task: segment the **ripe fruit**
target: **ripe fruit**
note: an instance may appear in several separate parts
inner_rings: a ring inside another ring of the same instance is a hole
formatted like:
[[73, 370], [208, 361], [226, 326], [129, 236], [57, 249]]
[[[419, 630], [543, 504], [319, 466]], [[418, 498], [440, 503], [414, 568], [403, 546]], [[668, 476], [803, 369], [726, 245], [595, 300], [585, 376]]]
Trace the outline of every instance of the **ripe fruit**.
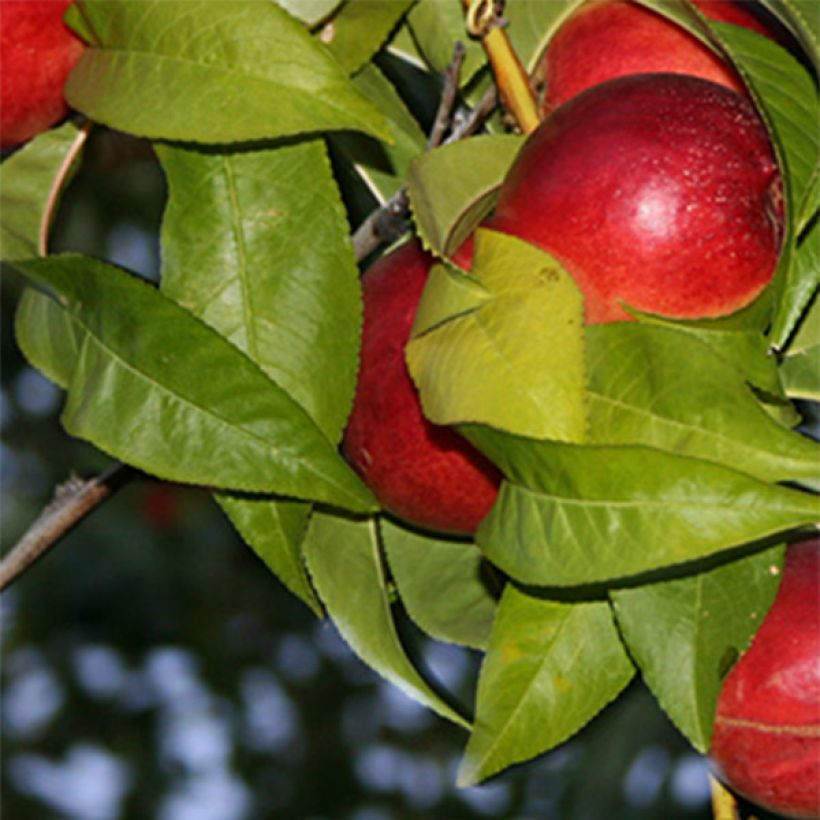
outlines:
[[410, 522], [431, 529], [454, 533], [472, 533], [495, 500], [500, 477], [494, 466], [451, 429], [430, 423], [423, 415], [416, 390], [406, 369], [404, 351], [432, 260], [414, 240], [378, 260], [363, 276], [364, 318], [360, 368], [355, 401], [343, 442], [343, 453], [387, 510]]
[[82, 53], [85, 45], [65, 25], [62, 18], [72, 0], [0, 0], [0, 120], [0, 147], [9, 148], [21, 144], [56, 123], [69, 112], [63, 96], [63, 89], [68, 75]]
[[712, 82], [676, 74], [647, 74], [618, 78], [590, 89], [554, 111], [532, 134], [519, 153], [501, 187], [496, 211], [487, 226], [527, 240], [555, 256], [573, 277], [585, 296], [586, 321], [596, 323], [630, 319], [621, 302], [640, 310], [677, 318], [705, 318], [730, 314], [752, 302], [770, 280], [776, 265], [781, 233], [780, 177], [765, 130], [748, 100]]
[[[590, 87], [617, 77], [638, 73], [667, 72], [696, 76], [713, 81], [744, 94], [743, 82], [731, 66], [703, 42], [662, 15], [629, 0], [592, 0], [579, 8], [559, 27], [548, 46], [541, 66], [546, 86], [545, 108], [550, 110]], [[695, 4], [706, 17], [740, 25], [772, 38], [772, 33], [751, 11], [749, 5], [733, 0], [695, 0]]]
[[783, 579], [775, 600], [748, 650], [731, 670], [724, 683], [718, 701], [711, 756], [720, 776], [731, 788], [760, 806], [796, 818], [820, 818], [820, 537], [790, 546], [788, 551]]

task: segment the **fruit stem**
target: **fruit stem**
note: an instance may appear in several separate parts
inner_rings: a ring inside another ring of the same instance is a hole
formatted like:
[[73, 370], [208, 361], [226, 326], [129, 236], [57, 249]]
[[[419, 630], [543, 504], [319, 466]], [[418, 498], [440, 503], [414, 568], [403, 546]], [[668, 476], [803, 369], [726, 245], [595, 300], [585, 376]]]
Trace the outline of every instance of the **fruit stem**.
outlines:
[[740, 820], [740, 814], [738, 808], [737, 801], [729, 790], [716, 778], [710, 775], [712, 811], [714, 820]]
[[492, 0], [463, 0], [466, 16], [467, 29], [471, 36], [480, 37], [494, 74], [502, 104], [509, 110], [523, 133], [529, 134], [538, 126], [540, 119], [536, 102], [527, 73], [512, 46], [506, 33], [502, 27], [504, 23], [500, 16], [500, 5]]

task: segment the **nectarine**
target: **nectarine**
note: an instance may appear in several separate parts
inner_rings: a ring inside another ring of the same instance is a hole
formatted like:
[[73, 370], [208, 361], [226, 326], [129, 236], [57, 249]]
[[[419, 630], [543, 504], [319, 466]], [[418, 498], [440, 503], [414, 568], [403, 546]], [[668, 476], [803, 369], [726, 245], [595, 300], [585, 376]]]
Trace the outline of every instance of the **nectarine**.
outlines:
[[748, 649], [731, 670], [723, 684], [718, 702], [711, 751], [711, 757], [719, 775], [731, 788], [761, 807], [795, 818], [820, 818], [820, 539], [816, 538], [789, 546], [782, 582], [775, 600]]

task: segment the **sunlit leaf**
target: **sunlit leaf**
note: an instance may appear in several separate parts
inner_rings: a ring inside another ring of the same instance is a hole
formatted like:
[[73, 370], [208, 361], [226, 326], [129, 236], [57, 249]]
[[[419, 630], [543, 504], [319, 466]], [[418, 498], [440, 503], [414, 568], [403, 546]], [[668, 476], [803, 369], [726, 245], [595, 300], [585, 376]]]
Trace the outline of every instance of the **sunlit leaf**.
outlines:
[[211, 143], [255, 140], [334, 129], [355, 129], [389, 140], [379, 109], [355, 89], [337, 62], [300, 22], [269, 0], [142, 0], [138, 2], [115, 2], [111, 0], [79, 0], [66, 16], [91, 43], [68, 79], [65, 92], [70, 105], [96, 121], [138, 136]]
[[709, 747], [717, 699], [724, 677], [731, 665], [747, 647], [771, 604], [778, 587], [783, 555], [783, 547], [775, 547], [757, 554], [684, 578], [615, 591], [611, 593], [618, 622], [631, 656], [639, 667], [646, 682], [672, 720], [698, 751], [705, 753]]
[[316, 512], [311, 519], [304, 543], [304, 552], [311, 578], [328, 613], [344, 639], [362, 660], [409, 696], [446, 718], [464, 727], [469, 727], [467, 721], [446, 703], [421, 676], [406, 654], [398, 638], [389, 602], [376, 524], [375, 520], [352, 520]]
[[477, 232], [473, 275], [491, 296], [471, 312], [461, 313], [412, 340], [407, 349], [408, 367], [419, 389], [425, 414], [438, 424], [480, 422], [522, 434], [572, 441], [582, 440], [586, 433], [585, 381], [582, 319], [583, 301], [577, 287], [556, 261], [532, 245], [496, 232], [481, 230]]
[[475, 723], [458, 775], [459, 785], [471, 785], [515, 763], [527, 760], [552, 748], [576, 732], [618, 695], [633, 676], [633, 668], [614, 625], [610, 608], [605, 601], [562, 603], [538, 598], [508, 584], [502, 597], [486, 656], [480, 672]]
[[771, 537], [798, 527], [813, 525], [820, 517], [820, 499], [813, 494], [766, 483], [726, 467], [640, 446], [608, 447], [571, 445], [523, 439], [481, 428], [462, 428], [463, 432], [500, 466], [509, 480], [503, 483], [495, 504], [476, 532], [476, 540], [488, 559], [521, 583], [555, 586], [583, 585], [607, 582], [702, 559]]
[[[641, 444], [720, 463], [765, 480], [774, 481], [820, 478], [820, 449], [815, 442], [778, 424], [761, 406], [740, 372], [714, 353], [708, 346], [688, 333], [658, 326], [623, 323], [587, 327], [590, 427], [590, 441], [599, 444]], [[768, 360], [763, 349], [758, 354]]]

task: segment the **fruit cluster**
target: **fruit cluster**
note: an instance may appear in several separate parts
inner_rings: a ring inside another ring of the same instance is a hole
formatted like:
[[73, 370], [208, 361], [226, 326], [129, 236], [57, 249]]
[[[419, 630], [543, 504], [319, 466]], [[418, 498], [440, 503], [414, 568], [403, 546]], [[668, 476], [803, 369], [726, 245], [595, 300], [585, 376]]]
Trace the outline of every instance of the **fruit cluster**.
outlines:
[[[637, 311], [673, 319], [714, 319], [738, 312], [759, 298], [774, 275], [784, 228], [780, 173], [766, 131], [734, 70], [710, 48], [659, 14], [625, 0], [593, 0], [580, 6], [555, 32], [543, 57], [544, 121], [527, 140], [502, 183], [493, 215], [481, 226], [531, 242], [559, 261], [583, 294], [585, 324], [633, 321]], [[433, 258], [413, 239], [376, 262], [363, 276], [365, 313], [358, 389], [343, 445], [345, 455], [388, 511], [413, 525], [454, 534], [472, 534], [493, 503], [501, 478], [496, 468], [452, 430], [426, 420], [403, 356]], [[713, 756], [725, 781], [755, 802], [796, 817], [820, 817], [820, 670], [818, 568], [819, 541], [792, 547], [780, 595], [753, 646], [729, 676], [720, 701]], [[697, 8], [708, 17], [737, 24], [777, 40], [778, 32], [758, 18], [751, 3], [696, 1]], [[470, 238], [452, 257], [467, 272], [473, 259]]]

